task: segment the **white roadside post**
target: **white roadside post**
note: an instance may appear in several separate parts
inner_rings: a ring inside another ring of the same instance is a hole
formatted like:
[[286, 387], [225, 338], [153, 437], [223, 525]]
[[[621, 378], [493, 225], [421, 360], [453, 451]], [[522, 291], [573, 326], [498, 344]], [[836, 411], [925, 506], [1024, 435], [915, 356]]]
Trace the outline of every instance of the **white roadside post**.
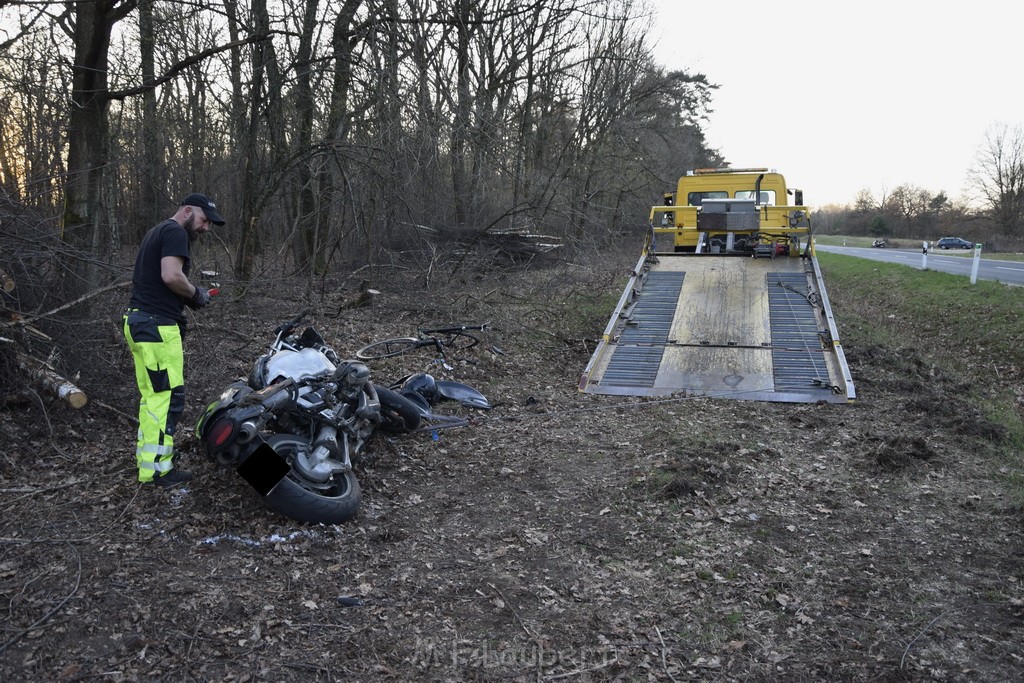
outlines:
[[924, 241], [923, 244], [921, 270], [927, 270], [927, 261], [929, 245], [928, 241]]
[[970, 284], [976, 284], [980, 261], [980, 257], [982, 245], [981, 243], [975, 243], [974, 248], [974, 254], [970, 280]]

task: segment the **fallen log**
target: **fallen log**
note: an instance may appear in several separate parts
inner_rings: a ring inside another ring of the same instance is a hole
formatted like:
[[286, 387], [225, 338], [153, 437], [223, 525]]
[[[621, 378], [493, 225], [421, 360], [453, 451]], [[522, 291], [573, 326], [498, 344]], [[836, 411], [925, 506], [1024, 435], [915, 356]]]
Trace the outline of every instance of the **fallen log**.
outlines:
[[85, 393], [70, 381], [60, 375], [50, 366], [44, 362], [20, 352], [16, 354], [16, 362], [22, 370], [28, 373], [30, 377], [39, 382], [43, 387], [56, 396], [66, 401], [75, 409], [79, 409], [86, 405], [88, 399]]

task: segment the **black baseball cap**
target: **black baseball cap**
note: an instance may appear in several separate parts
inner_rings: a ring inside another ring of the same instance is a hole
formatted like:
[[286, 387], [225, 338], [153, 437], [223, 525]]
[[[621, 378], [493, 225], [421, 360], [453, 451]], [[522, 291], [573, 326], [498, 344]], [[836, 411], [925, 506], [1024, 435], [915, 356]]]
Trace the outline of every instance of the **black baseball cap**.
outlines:
[[205, 195], [198, 193], [192, 193], [183, 199], [180, 204], [182, 206], [193, 206], [203, 209], [206, 216], [210, 221], [216, 225], [221, 226], [225, 224], [224, 219], [217, 213], [215, 204]]

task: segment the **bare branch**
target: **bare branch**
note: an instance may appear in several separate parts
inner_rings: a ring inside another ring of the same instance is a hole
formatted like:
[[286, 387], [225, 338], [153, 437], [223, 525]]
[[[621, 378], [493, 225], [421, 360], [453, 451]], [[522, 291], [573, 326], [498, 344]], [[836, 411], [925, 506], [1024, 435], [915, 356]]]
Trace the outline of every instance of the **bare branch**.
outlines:
[[125, 281], [112, 284], [92, 291], [84, 295], [73, 301], [64, 304], [50, 311], [36, 315], [6, 323], [0, 323], [6, 326], [13, 327], [23, 327], [38, 319], [48, 317], [93, 298], [107, 291], [114, 289], [126, 287], [130, 285], [131, 281]]
[[269, 39], [277, 31], [270, 31], [265, 33], [254, 35], [219, 46], [205, 50], [180, 61], [170, 67], [167, 72], [150, 82], [132, 88], [109, 92], [104, 94], [107, 99], [114, 100], [121, 100], [147, 92], [173, 79], [180, 73], [192, 66], [199, 63], [212, 56], [244, 45]]

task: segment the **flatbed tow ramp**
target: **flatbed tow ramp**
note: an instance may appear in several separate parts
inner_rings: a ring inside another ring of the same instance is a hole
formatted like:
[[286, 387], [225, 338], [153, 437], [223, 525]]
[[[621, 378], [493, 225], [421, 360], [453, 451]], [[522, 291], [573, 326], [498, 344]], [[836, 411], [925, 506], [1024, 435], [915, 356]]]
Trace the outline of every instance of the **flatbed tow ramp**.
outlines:
[[586, 393], [646, 396], [665, 396], [682, 392], [686, 395], [775, 402], [849, 402], [856, 396], [817, 264], [813, 258], [771, 258], [726, 257], [651, 253], [642, 256], [582, 377], [579, 388]]
[[583, 393], [648, 396], [684, 395], [775, 402], [851, 402], [856, 396], [814, 250], [809, 208], [803, 205], [803, 192], [788, 187], [782, 174], [765, 168], [694, 169], [679, 179], [675, 192], [664, 195], [664, 204], [650, 208], [650, 230], [643, 252], [578, 385]]

